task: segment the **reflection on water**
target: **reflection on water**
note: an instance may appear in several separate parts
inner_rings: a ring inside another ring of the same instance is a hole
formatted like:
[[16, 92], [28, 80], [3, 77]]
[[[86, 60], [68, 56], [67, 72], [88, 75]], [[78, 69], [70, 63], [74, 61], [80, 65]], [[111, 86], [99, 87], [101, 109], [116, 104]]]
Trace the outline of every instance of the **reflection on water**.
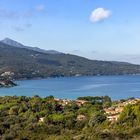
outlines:
[[79, 90], [79, 91], [82, 90], [92, 90], [93, 89], [102, 87], [112, 85], [110, 84], [94, 84], [90, 85], [86, 85], [82, 87], [81, 87], [78, 89], [74, 89], [78, 91]]

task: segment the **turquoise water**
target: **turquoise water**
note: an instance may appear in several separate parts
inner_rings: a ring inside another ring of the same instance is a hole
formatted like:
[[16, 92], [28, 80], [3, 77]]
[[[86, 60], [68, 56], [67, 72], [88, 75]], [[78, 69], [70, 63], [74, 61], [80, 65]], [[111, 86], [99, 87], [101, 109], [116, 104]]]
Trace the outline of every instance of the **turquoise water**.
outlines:
[[75, 99], [76, 97], [83, 96], [96, 96], [107, 95], [111, 97], [113, 99], [119, 99], [131, 97], [139, 97], [140, 99], [140, 75], [135, 75], [131, 76], [101, 76], [85, 77], [81, 77], [61, 78], [53, 78], [34, 80], [30, 80], [16, 81], [16, 82], [19, 86], [14, 87], [10, 88], [1, 88], [0, 91], [0, 96], [11, 95], [11, 96], [16, 95], [20, 95], [29, 96], [38, 95], [42, 97], [46, 97], [47, 96], [52, 95], [59, 98], [64, 98]]

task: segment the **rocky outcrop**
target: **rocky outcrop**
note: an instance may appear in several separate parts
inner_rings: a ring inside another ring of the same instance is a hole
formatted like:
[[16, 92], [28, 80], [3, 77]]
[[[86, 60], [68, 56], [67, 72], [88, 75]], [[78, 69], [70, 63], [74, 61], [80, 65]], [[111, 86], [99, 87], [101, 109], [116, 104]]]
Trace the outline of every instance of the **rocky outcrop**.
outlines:
[[17, 86], [17, 84], [16, 84], [12, 81], [10, 80], [0, 79], [0, 88], [5, 87], [10, 87]]

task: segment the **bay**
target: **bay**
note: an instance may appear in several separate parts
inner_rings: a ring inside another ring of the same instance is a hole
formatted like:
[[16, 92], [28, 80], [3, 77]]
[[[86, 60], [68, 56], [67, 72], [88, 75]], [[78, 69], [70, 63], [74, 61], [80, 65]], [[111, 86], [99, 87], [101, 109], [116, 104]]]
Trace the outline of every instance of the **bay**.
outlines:
[[140, 98], [140, 75], [126, 75], [124, 76], [96, 76], [78, 77], [74, 77], [54, 78], [41, 79], [33, 80], [27, 80], [15, 81], [18, 85], [18, 86], [10, 88], [1, 88], [0, 91], [0, 96], [15, 96], [13, 95], [20, 96], [31, 96], [38, 95], [41, 97], [45, 97], [51, 95], [52, 95], [58, 98], [76, 99], [77, 97], [86, 96], [102, 96], [106, 95], [110, 96], [113, 100], [124, 99], [132, 97], [136, 97]]

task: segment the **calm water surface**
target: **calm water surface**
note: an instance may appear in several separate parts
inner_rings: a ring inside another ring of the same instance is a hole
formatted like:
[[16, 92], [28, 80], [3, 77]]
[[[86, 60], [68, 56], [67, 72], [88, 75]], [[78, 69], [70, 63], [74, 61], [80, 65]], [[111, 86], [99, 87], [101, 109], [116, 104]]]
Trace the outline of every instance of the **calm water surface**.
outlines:
[[119, 99], [131, 97], [139, 97], [140, 99], [140, 75], [137, 75], [133, 76], [101, 76], [85, 77], [81, 77], [61, 78], [53, 78], [34, 80], [30, 80], [16, 81], [16, 82], [19, 86], [14, 87], [10, 88], [1, 88], [0, 91], [0, 96], [11, 95], [20, 95], [29, 96], [38, 95], [42, 97], [46, 97], [47, 96], [52, 95], [59, 98], [65, 98], [74, 99], [80, 96], [95, 96], [108, 95], [113, 99]]

